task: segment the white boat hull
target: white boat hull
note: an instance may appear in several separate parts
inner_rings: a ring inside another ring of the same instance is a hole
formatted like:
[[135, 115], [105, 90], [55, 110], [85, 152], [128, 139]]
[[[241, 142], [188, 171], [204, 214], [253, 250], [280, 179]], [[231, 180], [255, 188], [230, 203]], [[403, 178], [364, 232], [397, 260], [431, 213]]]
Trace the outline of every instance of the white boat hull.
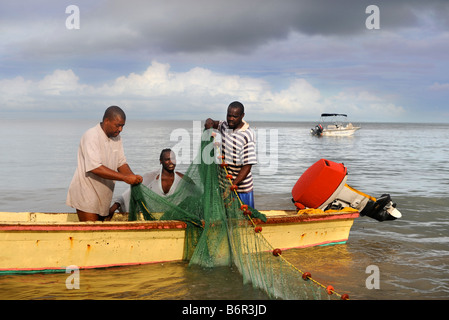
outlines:
[[325, 136], [350, 136], [354, 134], [360, 127], [354, 127], [350, 129], [345, 128], [337, 129], [327, 129], [323, 130], [322, 134], [320, 135]]

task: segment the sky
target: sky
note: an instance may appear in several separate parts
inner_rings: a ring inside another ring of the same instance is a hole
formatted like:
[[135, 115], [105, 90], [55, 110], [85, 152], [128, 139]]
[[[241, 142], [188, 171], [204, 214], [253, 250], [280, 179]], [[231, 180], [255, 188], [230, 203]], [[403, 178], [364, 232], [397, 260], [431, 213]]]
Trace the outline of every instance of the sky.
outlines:
[[245, 119], [265, 121], [317, 121], [323, 112], [347, 113], [351, 120], [366, 122], [449, 122], [449, 0], [216, 0], [96, 0], [39, 0], [0, 0], [0, 118], [100, 118], [109, 105], [120, 105], [131, 119], [176, 119], [203, 120], [207, 118], [225, 119], [228, 104], [237, 100], [245, 104]]

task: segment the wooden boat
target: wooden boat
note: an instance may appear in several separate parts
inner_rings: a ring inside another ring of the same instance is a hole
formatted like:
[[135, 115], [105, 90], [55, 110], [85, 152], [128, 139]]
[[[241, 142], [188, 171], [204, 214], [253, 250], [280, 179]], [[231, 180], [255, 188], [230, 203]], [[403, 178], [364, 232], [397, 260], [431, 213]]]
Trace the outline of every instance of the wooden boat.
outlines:
[[[179, 221], [127, 221], [126, 214], [115, 214], [114, 219], [108, 222], [79, 222], [76, 214], [72, 213], [10, 212], [0, 212], [0, 274], [46, 272], [65, 272], [67, 267], [74, 265], [81, 269], [134, 265], [183, 260], [186, 223]], [[274, 247], [283, 249], [298, 248], [346, 242], [354, 219], [360, 215], [355, 210], [316, 214], [300, 214], [296, 211], [277, 210], [279, 211], [260, 211], [267, 216], [267, 223], [259, 222], [264, 236]]]

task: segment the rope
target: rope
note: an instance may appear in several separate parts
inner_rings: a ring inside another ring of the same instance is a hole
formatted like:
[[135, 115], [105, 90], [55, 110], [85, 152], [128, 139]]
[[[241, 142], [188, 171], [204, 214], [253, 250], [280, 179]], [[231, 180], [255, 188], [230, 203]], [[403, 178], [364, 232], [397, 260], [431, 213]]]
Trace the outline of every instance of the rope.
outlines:
[[[280, 249], [275, 249], [261, 233], [262, 228], [258, 229], [256, 222], [252, 218], [250, 212], [248, 214], [248, 205], [244, 204], [240, 198], [237, 191], [234, 187], [232, 180], [232, 175], [228, 174], [227, 165], [224, 160], [224, 158], [221, 154], [218, 159], [221, 159], [221, 166], [224, 170], [227, 178], [231, 186], [229, 190], [233, 191], [240, 204], [240, 208], [253, 226], [257, 236], [261, 237], [262, 240], [270, 247], [273, 254], [283, 260], [288, 265], [295, 270], [301, 274], [302, 279], [306, 281], [310, 280], [311, 281], [318, 286], [324, 288], [329, 295], [334, 294], [343, 300], [349, 300], [349, 294], [341, 294], [335, 291], [333, 286], [330, 285], [326, 286], [314, 279], [309, 272], [304, 272], [291, 263], [283, 257]], [[217, 147], [218, 154], [220, 154], [219, 143], [215, 142], [215, 146]], [[212, 135], [215, 141], [216, 134], [213, 131]]]

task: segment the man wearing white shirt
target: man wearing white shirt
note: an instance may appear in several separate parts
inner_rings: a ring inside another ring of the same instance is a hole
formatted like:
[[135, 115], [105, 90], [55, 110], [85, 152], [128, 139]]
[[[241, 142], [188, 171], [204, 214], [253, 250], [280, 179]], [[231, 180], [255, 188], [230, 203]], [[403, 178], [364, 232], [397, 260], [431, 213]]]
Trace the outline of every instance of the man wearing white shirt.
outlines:
[[[179, 183], [185, 175], [175, 170], [176, 166], [176, 160], [174, 152], [169, 149], [163, 149], [160, 155], [161, 168], [144, 174], [142, 184], [160, 196], [168, 196], [173, 194], [176, 190]], [[130, 195], [131, 191], [128, 190], [115, 199], [109, 211], [110, 216], [118, 209], [122, 212], [129, 212], [129, 207]]]
[[109, 215], [109, 208], [112, 198], [115, 185], [115, 180], [123, 181], [131, 185], [141, 183], [143, 179], [140, 175], [135, 175], [130, 168], [126, 160], [120, 135], [126, 121], [126, 116], [122, 109], [116, 106], [112, 106], [107, 108], [103, 117], [103, 121], [90, 129], [82, 136], [78, 151], [78, 165], [69, 188], [67, 197], [66, 204], [76, 209], [77, 214], [80, 221], [98, 221]]

